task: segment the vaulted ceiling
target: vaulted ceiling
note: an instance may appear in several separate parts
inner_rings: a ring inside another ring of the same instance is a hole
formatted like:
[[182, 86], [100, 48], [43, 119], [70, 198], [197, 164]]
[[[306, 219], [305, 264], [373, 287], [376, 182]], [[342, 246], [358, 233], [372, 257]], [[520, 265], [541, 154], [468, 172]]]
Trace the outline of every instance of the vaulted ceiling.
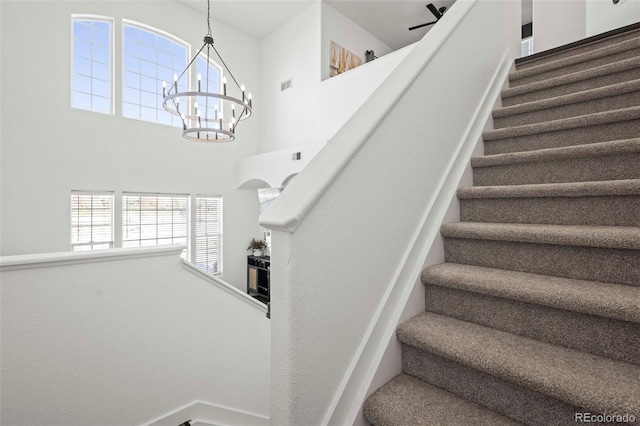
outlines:
[[[380, 40], [395, 50], [417, 41], [424, 36], [431, 26], [424, 27], [410, 32], [408, 27], [432, 21], [434, 17], [425, 5], [431, 2], [437, 7], [450, 7], [456, 0], [322, 0], [356, 23]], [[262, 39], [317, 1], [318, 0], [211, 0], [211, 18], [230, 26], [257, 39]], [[207, 0], [176, 0], [183, 3], [206, 16], [207, 10]], [[523, 23], [532, 22], [532, 0], [523, 0]]]

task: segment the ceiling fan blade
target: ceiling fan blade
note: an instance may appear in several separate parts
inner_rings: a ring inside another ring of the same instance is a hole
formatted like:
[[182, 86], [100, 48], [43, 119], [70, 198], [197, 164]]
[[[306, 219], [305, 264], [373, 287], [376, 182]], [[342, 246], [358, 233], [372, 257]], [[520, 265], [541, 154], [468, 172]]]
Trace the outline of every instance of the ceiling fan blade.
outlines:
[[433, 3], [430, 3], [426, 6], [436, 18], [438, 21], [442, 16], [442, 15], [438, 9], [438, 8], [435, 7]]
[[415, 26], [409, 28], [409, 30], [413, 30], [424, 27], [430, 25], [434, 24], [438, 21], [435, 21], [431, 22]]

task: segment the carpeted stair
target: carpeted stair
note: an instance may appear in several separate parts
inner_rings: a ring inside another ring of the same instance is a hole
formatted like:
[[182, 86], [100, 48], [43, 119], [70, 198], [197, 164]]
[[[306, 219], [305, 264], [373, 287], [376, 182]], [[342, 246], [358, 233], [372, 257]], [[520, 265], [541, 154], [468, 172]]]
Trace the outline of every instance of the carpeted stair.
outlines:
[[445, 241], [445, 263], [426, 268], [422, 274], [426, 298], [425, 312], [399, 325], [397, 335], [402, 345], [402, 373], [369, 397], [362, 411], [372, 425], [573, 425], [589, 412], [591, 424], [640, 424], [640, 23], [517, 61], [515, 70], [509, 75], [509, 87], [502, 92], [502, 106], [493, 112], [494, 129], [483, 133], [485, 155], [471, 160], [475, 186], [459, 188], [460, 223], [446, 223], [440, 229]]

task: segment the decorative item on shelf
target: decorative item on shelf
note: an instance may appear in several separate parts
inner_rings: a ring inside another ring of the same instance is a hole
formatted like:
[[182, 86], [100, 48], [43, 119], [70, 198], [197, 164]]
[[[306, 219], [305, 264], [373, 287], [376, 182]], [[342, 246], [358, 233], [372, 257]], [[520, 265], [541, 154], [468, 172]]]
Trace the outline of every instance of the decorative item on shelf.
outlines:
[[266, 241], [262, 240], [258, 240], [254, 239], [252, 239], [247, 248], [248, 251], [252, 251], [254, 256], [258, 257], [262, 256], [264, 251], [267, 247]]
[[[215, 47], [210, 25], [210, 0], [207, 0], [207, 21], [208, 31], [204, 38], [204, 43], [187, 66], [180, 76], [174, 75], [174, 83], [167, 89], [166, 82], [163, 82], [163, 106], [168, 112], [181, 118], [183, 125], [182, 136], [188, 140], [207, 142], [227, 142], [235, 140], [235, 131], [239, 121], [247, 119], [252, 114], [252, 95], [246, 91], [245, 86], [238, 83]], [[241, 96], [235, 97], [228, 93], [226, 76], [223, 78], [222, 93], [219, 93], [220, 87], [209, 89], [210, 50], [213, 50], [240, 92]], [[207, 69], [203, 87], [201, 74], [197, 74], [197, 88], [188, 88], [190, 80], [194, 81], [195, 68], [191, 67], [205, 48]], [[185, 74], [187, 91], [178, 92], [178, 82]]]

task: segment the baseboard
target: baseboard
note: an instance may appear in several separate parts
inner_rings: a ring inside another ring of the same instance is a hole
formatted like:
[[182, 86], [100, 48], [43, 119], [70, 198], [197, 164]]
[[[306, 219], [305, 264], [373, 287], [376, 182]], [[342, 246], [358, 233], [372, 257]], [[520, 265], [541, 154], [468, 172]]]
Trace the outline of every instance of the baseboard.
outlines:
[[269, 418], [261, 415], [201, 401], [194, 401], [194, 402], [170, 413], [159, 419], [147, 424], [149, 426], [177, 426], [189, 420], [193, 426], [211, 426], [232, 425], [255, 426], [267, 426], [271, 423]]
[[[393, 349], [395, 330], [402, 317], [407, 314], [405, 308], [412, 294], [420, 284], [419, 277], [433, 246], [437, 244], [440, 226], [450, 209], [460, 182], [468, 172], [470, 159], [482, 136], [482, 132], [491, 116], [491, 112], [499, 96], [512, 65], [512, 61], [506, 51], [502, 60], [495, 71], [490, 84], [479, 104], [464, 137], [459, 146], [458, 153], [451, 163], [447, 174], [440, 183], [437, 197], [434, 202], [423, 215], [423, 224], [416, 232], [411, 250], [395, 276], [396, 277], [387, 294], [384, 306], [373, 320], [366, 340], [360, 348], [359, 355], [352, 364], [322, 424], [352, 425], [362, 420], [361, 407], [369, 393], [373, 383], [380, 380], [379, 369], [381, 365], [395, 364], [387, 361], [398, 356]], [[397, 362], [398, 372], [401, 364]]]

